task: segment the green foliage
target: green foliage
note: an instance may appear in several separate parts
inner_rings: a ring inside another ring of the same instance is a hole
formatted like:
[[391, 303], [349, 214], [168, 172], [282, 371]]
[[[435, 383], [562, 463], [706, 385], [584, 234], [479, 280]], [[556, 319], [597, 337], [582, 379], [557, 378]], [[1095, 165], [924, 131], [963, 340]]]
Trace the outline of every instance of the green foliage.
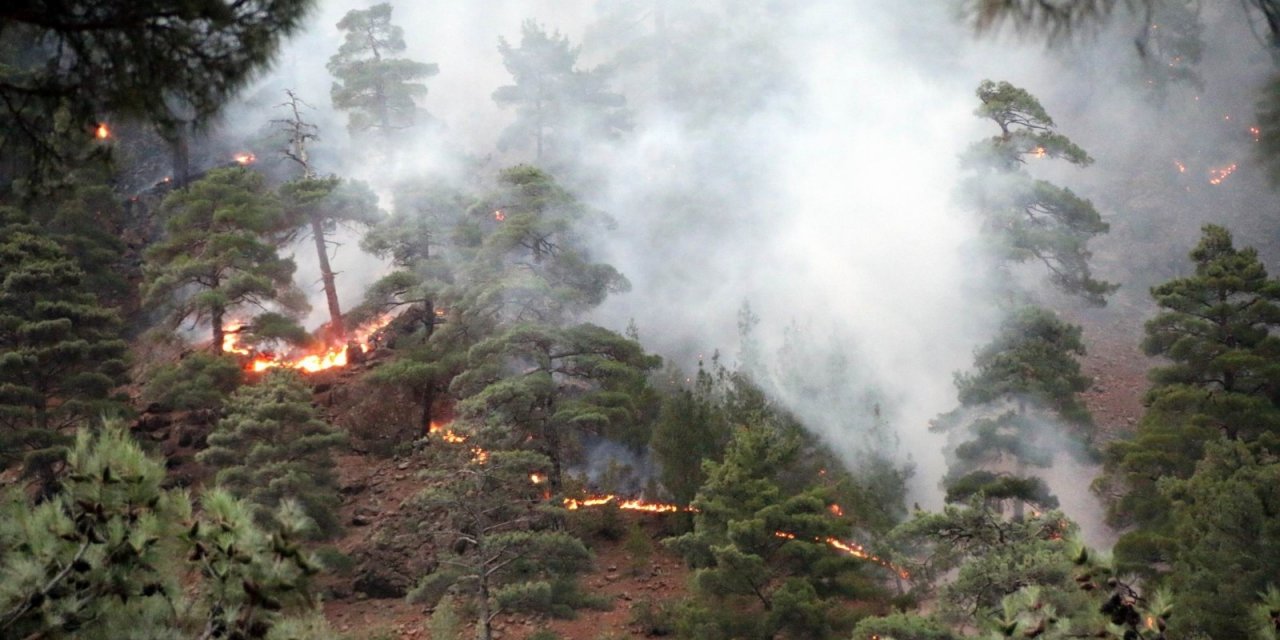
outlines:
[[1198, 633], [1213, 638], [1246, 638], [1252, 630], [1248, 613], [1257, 595], [1275, 580], [1275, 567], [1280, 566], [1280, 460], [1272, 453], [1258, 452], [1241, 442], [1221, 441], [1210, 444], [1194, 475], [1187, 480], [1167, 479], [1161, 487], [1173, 505], [1176, 547], [1170, 581], [1178, 614], [1172, 621], [1172, 631], [1188, 637]]
[[930, 618], [914, 614], [896, 612], [886, 616], [865, 618], [855, 626], [852, 636], [853, 640], [956, 640], [960, 637], [945, 626]]
[[630, 623], [638, 627], [647, 636], [670, 636], [676, 631], [675, 619], [679, 603], [673, 600], [655, 601], [651, 599], [642, 599], [632, 604]]
[[218, 485], [256, 506], [255, 518], [264, 525], [271, 525], [274, 512], [287, 500], [296, 503], [301, 512], [315, 522], [318, 536], [334, 536], [339, 531], [337, 481], [333, 467], [332, 452], [347, 439], [344, 433], [320, 419], [311, 403], [311, 391], [294, 371], [273, 371], [258, 384], [241, 387], [228, 402], [225, 416], [208, 439], [209, 447], [197, 455], [197, 460], [219, 468], [216, 479]]
[[580, 49], [571, 46], [567, 38], [557, 32], [549, 33], [532, 19], [522, 23], [520, 47], [514, 47], [500, 37], [498, 49], [515, 84], [498, 87], [491, 96], [498, 106], [515, 108], [516, 120], [503, 131], [499, 139], [499, 149], [534, 147], [534, 161], [542, 161], [545, 151], [563, 160], [571, 153], [570, 145], [580, 137], [613, 137], [628, 129], [630, 124], [623, 96], [608, 91], [609, 71], [604, 67], [588, 70], [575, 69]]
[[170, 307], [169, 318], [174, 327], [188, 319], [196, 323], [207, 322], [212, 326], [213, 349], [221, 351], [227, 315], [247, 306], [259, 307], [271, 302], [291, 312], [306, 309], [305, 299], [292, 283], [295, 263], [278, 255], [277, 246], [287, 228], [279, 200], [267, 190], [262, 176], [242, 168], [212, 170], [202, 179], [166, 198], [161, 208], [166, 237], [147, 248], [145, 303]]
[[1066, 189], [1032, 177], [1024, 166], [1039, 159], [1060, 159], [1081, 167], [1093, 162], [1086, 152], [1060, 133], [1040, 103], [1026, 91], [1005, 82], [995, 83], [988, 80], [981, 83], [976, 93], [982, 104], [974, 113], [997, 124], [1001, 134], [973, 145], [965, 155], [964, 164], [972, 173], [963, 186], [964, 197], [977, 213], [992, 255], [1001, 266], [997, 277], [1007, 290], [1013, 291], [1012, 276], [1007, 273], [1008, 265], [1031, 262], [1043, 265], [1053, 285], [1098, 306], [1119, 286], [1093, 278], [1087, 245], [1091, 238], [1110, 229], [1090, 202]]
[[1193, 475], [1208, 443], [1224, 435], [1247, 443], [1275, 435], [1280, 428], [1275, 391], [1280, 383], [1280, 342], [1271, 332], [1280, 320], [1280, 283], [1269, 277], [1253, 249], [1235, 249], [1230, 235], [1224, 228], [1208, 225], [1192, 255], [1196, 274], [1154, 287], [1152, 293], [1162, 310], [1147, 325], [1143, 349], [1149, 354], [1163, 357], [1170, 363], [1149, 372], [1153, 385], [1146, 398], [1149, 408], [1132, 440], [1115, 442], [1106, 453], [1107, 476], [1099, 485], [1120, 495], [1108, 506], [1116, 521], [1140, 526], [1122, 537], [1117, 546], [1118, 561], [1138, 568], [1174, 559], [1173, 507], [1158, 486], [1160, 477], [1187, 478]]
[[505, 451], [489, 449], [487, 460], [476, 460], [466, 447], [451, 447], [438, 451], [436, 464], [425, 474], [428, 487], [417, 499], [424, 508], [439, 513], [439, 517], [424, 525], [438, 541], [440, 569], [424, 578], [413, 596], [428, 603], [450, 591], [474, 604], [477, 614], [477, 634], [483, 640], [491, 638], [490, 621], [502, 610], [523, 610], [568, 615], [566, 600], [573, 601], [572, 577], [590, 565], [590, 554], [580, 540], [566, 533], [546, 528], [547, 515], [533, 506], [541, 500], [541, 489], [528, 480], [532, 473], [546, 473], [551, 463], [542, 455], [527, 451]]
[[111, 424], [97, 437], [82, 430], [67, 460], [67, 473], [57, 495], [35, 506], [16, 493], [5, 495], [0, 511], [0, 636], [17, 637], [138, 638], [216, 636], [239, 637], [281, 637], [279, 630], [309, 628], [310, 637], [329, 637], [321, 622], [305, 616], [313, 607], [308, 584], [317, 567], [295, 542], [302, 519], [287, 504], [278, 518], [282, 526], [268, 533], [252, 525], [246, 505], [215, 489], [204, 496], [198, 517], [184, 493], [160, 488], [165, 474], [162, 465], [145, 457], [123, 428]]
[[398, 57], [406, 48], [403, 29], [391, 23], [392, 4], [381, 3], [364, 10], [352, 9], [336, 25], [345, 35], [344, 42], [329, 60], [327, 68], [335, 78], [331, 91], [331, 97], [335, 108], [349, 112], [348, 129], [353, 133], [375, 130], [388, 137], [397, 131], [415, 126], [421, 114], [416, 102], [427, 94], [427, 87], [419, 81], [438, 73], [438, 65], [422, 63]]
[[127, 406], [114, 390], [125, 381], [125, 343], [121, 338], [120, 320], [115, 311], [102, 307], [86, 287], [84, 272], [59, 245], [38, 235], [34, 229], [25, 225], [0, 225], [0, 469], [25, 460], [28, 473], [46, 474], [68, 440], [59, 431], [81, 423], [86, 419], [121, 413]]
[[639, 576], [647, 573], [654, 550], [653, 542], [648, 533], [637, 523], [632, 523], [623, 542], [622, 548], [627, 558], [630, 573], [634, 576]]
[[[1076, 428], [1076, 438], [1087, 443], [1091, 436], [1091, 419], [1078, 394], [1091, 386], [1091, 380], [1082, 374], [1076, 357], [1084, 354], [1080, 328], [1060, 321], [1051, 311], [1029, 306], [1006, 318], [993, 341], [976, 352], [974, 373], [956, 375], [956, 382], [962, 407], [936, 421], [934, 429], [962, 428], [969, 439], [957, 446], [945, 483], [948, 502], [964, 502], [977, 494], [994, 503], [1012, 502], [1018, 515], [1026, 502], [1042, 509], [1056, 508], [1057, 502], [1040, 479], [1025, 474], [1026, 466], [1045, 467], [1052, 463], [1052, 449], [1064, 434], [1055, 433], [1050, 425], [1062, 421]], [[1006, 469], [1011, 462], [1015, 468], [1011, 472]]]
[[190, 352], [177, 363], [159, 367], [145, 384], [143, 397], [150, 402], [157, 402], [164, 406], [184, 410], [215, 410], [220, 408], [243, 381], [244, 373], [238, 362], [231, 356], [200, 352]]
[[693, 532], [671, 539], [667, 544], [683, 554], [696, 570], [693, 577], [695, 601], [680, 617], [681, 637], [737, 637], [770, 638], [780, 633], [809, 638], [831, 637], [840, 632], [833, 624], [840, 597], [853, 595], [862, 561], [837, 553], [823, 541], [847, 535], [847, 526], [827, 509], [830, 499], [824, 488], [811, 486], [795, 492], [785, 492], [779, 478], [793, 468], [801, 443], [770, 426], [740, 427], [732, 436], [722, 462], [706, 462], [707, 480], [692, 504], [697, 510]]
[[437, 602], [431, 615], [429, 623], [430, 636], [431, 640], [461, 640], [462, 622], [460, 618], [452, 596], [446, 595]]
[[[490, 432], [512, 447], [531, 440], [552, 461], [552, 484], [557, 487], [568, 451], [583, 431], [602, 434], [626, 442], [628, 432], [640, 427], [645, 407], [646, 372], [659, 366], [660, 358], [645, 353], [639, 344], [609, 330], [594, 325], [584, 324], [561, 329], [546, 325], [517, 325], [472, 347], [468, 359], [469, 369], [455, 378], [450, 389], [464, 399], [458, 405], [459, 417]], [[574, 386], [556, 384], [559, 377], [573, 379]]]
[[927, 590], [939, 576], [957, 569], [956, 579], [939, 587], [939, 600], [946, 616], [972, 619], [981, 612], [998, 606], [1003, 598], [1028, 585], [1038, 585], [1064, 592], [1073, 590], [1071, 549], [1067, 537], [1075, 527], [1059, 512], [1054, 511], [1012, 519], [1004, 518], [991, 506], [975, 498], [965, 505], [947, 505], [941, 513], [919, 512], [909, 521], [895, 529], [893, 536], [904, 551], [903, 557], [894, 559], [907, 569], [918, 587]]
[[1252, 637], [1256, 640], [1276, 640], [1280, 635], [1280, 590], [1270, 584], [1265, 592], [1258, 594], [1261, 601], [1250, 610], [1254, 625], [1254, 632]]
[[678, 390], [664, 397], [660, 417], [654, 428], [651, 447], [660, 465], [660, 480], [673, 499], [680, 504], [689, 504], [705, 480], [704, 461], [720, 459], [730, 435], [729, 423], [714, 401], [712, 376], [700, 366], [692, 388]]
[[194, 0], [177, 4], [159, 0], [143, 0], [120, 5], [78, 0], [53, 7], [41, 4], [11, 4], [0, 11], [0, 24], [5, 34], [5, 46], [0, 49], [0, 98], [9, 106], [0, 117], [0, 146], [7, 151], [0, 165], [0, 192], [7, 191], [16, 177], [34, 186], [58, 178], [69, 147], [79, 147], [73, 156], [82, 156], [103, 113], [155, 122], [168, 131], [182, 118], [204, 123], [219, 110], [224, 101], [250, 81], [271, 59], [283, 38], [295, 31], [314, 3], [309, 0], [273, 0], [263, 3], [246, 3], [223, 0]]

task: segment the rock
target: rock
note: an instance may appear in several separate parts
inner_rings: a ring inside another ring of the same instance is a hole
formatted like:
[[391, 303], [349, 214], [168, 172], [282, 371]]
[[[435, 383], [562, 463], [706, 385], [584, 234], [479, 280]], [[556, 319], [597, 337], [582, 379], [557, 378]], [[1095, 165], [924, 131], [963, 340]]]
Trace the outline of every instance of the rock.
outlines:
[[353, 479], [339, 486], [339, 492], [344, 495], [353, 495], [358, 494], [364, 491], [369, 487], [366, 479]]
[[172, 418], [167, 414], [158, 414], [144, 413], [135, 422], [134, 429], [140, 431], [150, 433], [169, 426], [172, 424]]
[[369, 524], [380, 514], [379, 510], [365, 505], [356, 508], [351, 521], [353, 525], [360, 526], [364, 526]]
[[397, 464], [397, 469], [400, 470], [406, 470], [409, 468], [410, 464], [408, 461], [404, 461]]
[[376, 567], [366, 566], [353, 583], [353, 588], [358, 592], [372, 599], [381, 599], [400, 598], [405, 596], [408, 590], [408, 584], [397, 576], [381, 571]]

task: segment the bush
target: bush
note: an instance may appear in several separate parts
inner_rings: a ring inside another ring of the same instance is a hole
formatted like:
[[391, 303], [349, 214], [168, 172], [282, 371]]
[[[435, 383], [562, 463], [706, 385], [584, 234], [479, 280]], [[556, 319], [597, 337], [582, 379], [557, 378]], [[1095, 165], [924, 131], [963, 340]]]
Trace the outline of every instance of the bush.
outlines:
[[452, 596], [447, 595], [440, 599], [431, 616], [429, 626], [431, 640], [459, 640], [462, 624]]
[[676, 629], [676, 603], [672, 601], [653, 602], [650, 598], [636, 602], [631, 608], [631, 623], [639, 627], [646, 636], [665, 636], [673, 634]]

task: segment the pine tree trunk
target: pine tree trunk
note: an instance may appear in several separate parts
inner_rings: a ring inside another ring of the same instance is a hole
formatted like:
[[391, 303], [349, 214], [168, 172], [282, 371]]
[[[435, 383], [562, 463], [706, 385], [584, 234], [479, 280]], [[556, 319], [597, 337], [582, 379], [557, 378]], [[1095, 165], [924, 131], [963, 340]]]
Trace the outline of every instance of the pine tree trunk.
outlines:
[[220, 354], [224, 353], [223, 345], [224, 343], [225, 331], [223, 326], [224, 312], [221, 308], [213, 310], [211, 317], [211, 324], [213, 339], [213, 348], [216, 354]]
[[172, 179], [175, 187], [184, 187], [190, 182], [189, 142], [187, 138], [186, 125], [183, 123], [178, 125], [171, 143], [172, 161]]
[[345, 338], [346, 334], [336, 290], [335, 277], [329, 262], [322, 220], [320, 216], [313, 214], [310, 219], [312, 235], [316, 245], [320, 270], [330, 317], [329, 337], [331, 341], [338, 342]]
[[432, 411], [434, 402], [435, 390], [435, 384], [433, 380], [432, 382], [427, 384], [423, 391], [421, 398], [422, 412], [422, 432], [424, 436], [429, 435], [432, 422]]
[[491, 640], [492, 636], [488, 581], [487, 568], [482, 565], [480, 575], [478, 590], [478, 609], [477, 640]]

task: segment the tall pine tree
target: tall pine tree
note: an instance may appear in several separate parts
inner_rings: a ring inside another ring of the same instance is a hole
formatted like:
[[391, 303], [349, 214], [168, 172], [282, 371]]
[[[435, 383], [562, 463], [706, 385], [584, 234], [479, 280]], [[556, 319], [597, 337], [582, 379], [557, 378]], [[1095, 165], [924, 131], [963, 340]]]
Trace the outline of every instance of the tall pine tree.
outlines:
[[[85, 285], [85, 275], [73, 259], [55, 243], [39, 235], [32, 225], [0, 224], [0, 469], [24, 460], [28, 470], [49, 478], [52, 463], [59, 458], [70, 437], [66, 430], [88, 420], [123, 411], [126, 402], [113, 391], [125, 381], [127, 345], [121, 337], [121, 325], [116, 311], [103, 307]], [[15, 217], [15, 212], [0, 210], [0, 216]]]
[[326, 66], [335, 79], [330, 93], [335, 108], [349, 112], [348, 128], [353, 133], [374, 131], [389, 139], [398, 131], [412, 127], [423, 117], [416, 101], [425, 96], [428, 88], [419, 81], [438, 73], [438, 66], [398, 57], [406, 48], [403, 29], [391, 23], [392, 5], [384, 2], [364, 10], [352, 9], [336, 25], [344, 34], [344, 42]]

